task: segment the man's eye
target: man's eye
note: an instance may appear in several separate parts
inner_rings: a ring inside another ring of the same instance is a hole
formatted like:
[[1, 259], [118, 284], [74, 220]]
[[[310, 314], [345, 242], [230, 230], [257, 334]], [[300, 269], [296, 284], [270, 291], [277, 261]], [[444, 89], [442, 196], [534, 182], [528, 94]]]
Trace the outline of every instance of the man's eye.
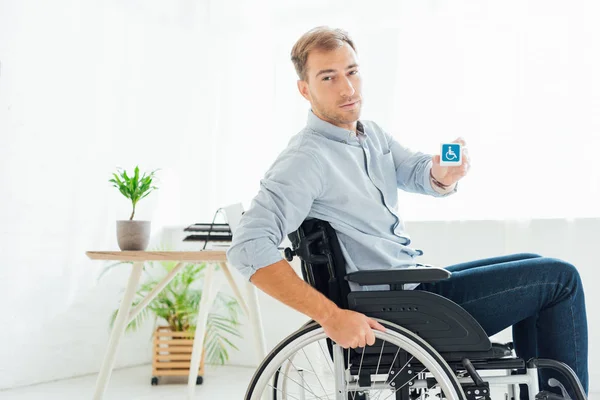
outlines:
[[354, 70], [350, 72], [350, 74], [354, 75], [358, 73], [358, 70]]
[[329, 80], [333, 79], [331, 78], [333, 77], [324, 77], [322, 80], [324, 81]]

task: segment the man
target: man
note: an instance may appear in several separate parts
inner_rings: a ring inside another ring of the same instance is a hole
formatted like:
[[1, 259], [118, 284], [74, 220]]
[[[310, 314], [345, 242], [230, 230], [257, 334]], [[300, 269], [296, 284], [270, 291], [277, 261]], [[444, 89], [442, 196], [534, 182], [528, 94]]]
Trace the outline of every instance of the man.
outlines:
[[[410, 241], [397, 210], [397, 189], [439, 197], [449, 196], [456, 192], [458, 181], [468, 173], [470, 159], [463, 139], [454, 140], [464, 148], [462, 166], [441, 167], [439, 155], [432, 156], [407, 149], [373, 122], [360, 120], [362, 101], [360, 70], [354, 44], [344, 31], [320, 27], [305, 33], [293, 47], [291, 57], [299, 78], [297, 83], [300, 94], [311, 103], [307, 126], [292, 138], [261, 181], [261, 189], [244, 215], [227, 255], [231, 263], [255, 285], [266, 293], [318, 322], [329, 337], [343, 347], [361, 347], [375, 343], [372, 329], [385, 330], [380, 324], [360, 313], [341, 309], [299, 278], [277, 248], [285, 235], [297, 229], [305, 219], [312, 217], [328, 221], [337, 233], [349, 272], [368, 269], [403, 268], [416, 264], [414, 259], [423, 253], [409, 247]], [[512, 325], [515, 347], [518, 355], [526, 360], [532, 357], [550, 358], [565, 362], [576, 371], [587, 393], [587, 325], [583, 288], [577, 270], [569, 263], [532, 254], [517, 254], [447, 267], [454, 273], [450, 279], [432, 284], [422, 284], [417, 288], [443, 295], [465, 308], [491, 336]], [[547, 379], [553, 375], [542, 372], [541, 388], [548, 390]]]

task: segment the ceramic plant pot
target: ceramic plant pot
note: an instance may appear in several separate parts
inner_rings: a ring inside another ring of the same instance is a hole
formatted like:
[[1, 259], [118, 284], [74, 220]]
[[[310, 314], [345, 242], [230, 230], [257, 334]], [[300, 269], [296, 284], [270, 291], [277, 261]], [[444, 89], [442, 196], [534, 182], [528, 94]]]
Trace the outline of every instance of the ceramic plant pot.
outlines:
[[151, 221], [122, 220], [117, 222], [117, 237], [119, 248], [124, 251], [145, 251], [149, 243], [151, 230]]

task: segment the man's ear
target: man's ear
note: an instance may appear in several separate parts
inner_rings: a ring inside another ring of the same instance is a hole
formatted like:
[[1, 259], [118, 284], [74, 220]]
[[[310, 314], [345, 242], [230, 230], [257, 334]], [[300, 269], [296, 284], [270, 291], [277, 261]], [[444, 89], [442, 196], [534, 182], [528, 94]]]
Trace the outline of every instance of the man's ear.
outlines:
[[306, 100], [310, 101], [308, 86], [308, 84], [306, 81], [302, 80], [298, 80], [297, 82], [297, 86], [300, 93]]

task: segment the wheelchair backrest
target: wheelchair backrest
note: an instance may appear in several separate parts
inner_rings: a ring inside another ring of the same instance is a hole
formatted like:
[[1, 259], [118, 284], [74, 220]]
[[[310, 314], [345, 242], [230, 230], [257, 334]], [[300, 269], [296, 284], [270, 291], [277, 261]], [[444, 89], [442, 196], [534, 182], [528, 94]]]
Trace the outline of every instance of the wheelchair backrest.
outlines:
[[350, 290], [348, 283], [344, 278], [346, 274], [346, 263], [335, 231], [328, 222], [317, 219], [309, 219], [304, 221], [298, 229], [288, 235], [295, 253], [301, 260], [302, 275], [305, 281], [341, 308], [347, 309]]

